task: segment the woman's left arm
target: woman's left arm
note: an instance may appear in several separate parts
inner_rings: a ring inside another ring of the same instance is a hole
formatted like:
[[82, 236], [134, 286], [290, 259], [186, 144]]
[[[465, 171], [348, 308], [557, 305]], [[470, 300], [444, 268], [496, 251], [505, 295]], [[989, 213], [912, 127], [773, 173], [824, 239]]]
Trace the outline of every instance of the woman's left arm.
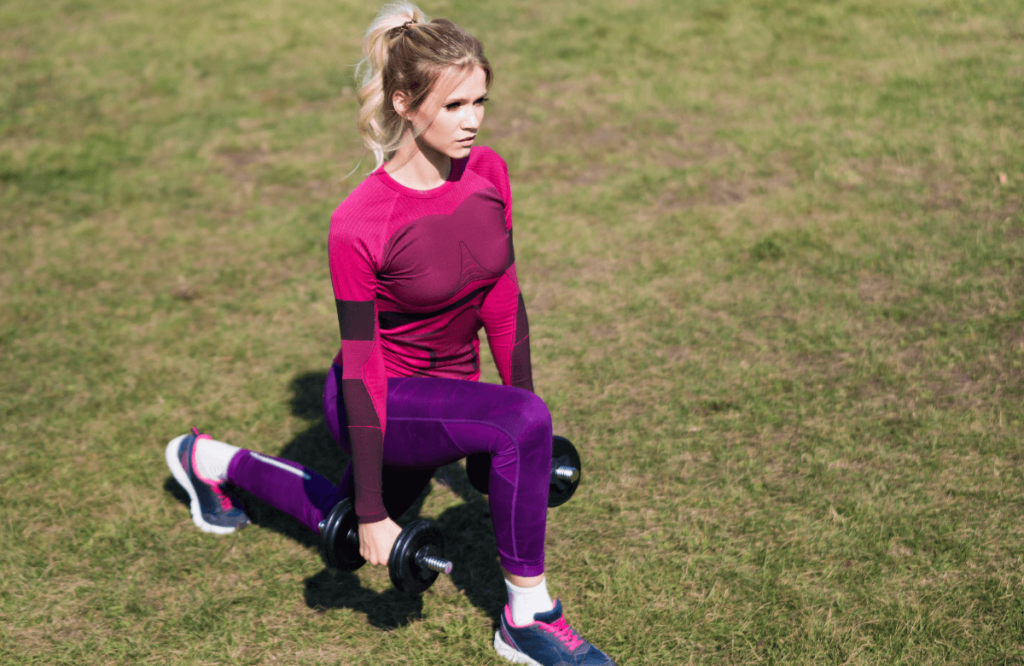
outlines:
[[524, 300], [518, 284], [514, 262], [498, 280], [485, 298], [480, 311], [491, 352], [503, 384], [533, 391], [532, 372], [529, 341], [529, 328]]
[[507, 164], [495, 153], [489, 151], [485, 156], [488, 174], [501, 196], [504, 206], [504, 214], [510, 264], [485, 298], [480, 311], [490, 348], [503, 384], [533, 391], [532, 373], [529, 342], [529, 328], [525, 305], [517, 277], [512, 238], [512, 199]]

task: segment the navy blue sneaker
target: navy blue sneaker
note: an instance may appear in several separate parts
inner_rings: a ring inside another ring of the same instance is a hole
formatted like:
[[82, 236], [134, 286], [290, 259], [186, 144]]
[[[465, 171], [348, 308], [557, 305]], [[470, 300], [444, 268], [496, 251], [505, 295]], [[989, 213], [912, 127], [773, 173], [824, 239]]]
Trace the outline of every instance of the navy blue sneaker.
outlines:
[[512, 663], [536, 666], [615, 666], [614, 662], [606, 655], [581, 637], [565, 622], [560, 601], [556, 601], [553, 610], [533, 615], [535, 622], [524, 626], [518, 626], [512, 623], [510, 608], [506, 605], [501, 621], [501, 628], [495, 634], [494, 646], [499, 655]]
[[249, 518], [236, 504], [223, 488], [224, 483], [202, 478], [195, 469], [195, 443], [202, 438], [211, 439], [209, 435], [199, 433], [194, 427], [191, 434], [183, 435], [170, 441], [165, 452], [166, 461], [175, 479], [187, 492], [191, 501], [190, 507], [193, 520], [197, 527], [206, 532], [218, 534], [225, 534], [233, 532], [249, 524]]

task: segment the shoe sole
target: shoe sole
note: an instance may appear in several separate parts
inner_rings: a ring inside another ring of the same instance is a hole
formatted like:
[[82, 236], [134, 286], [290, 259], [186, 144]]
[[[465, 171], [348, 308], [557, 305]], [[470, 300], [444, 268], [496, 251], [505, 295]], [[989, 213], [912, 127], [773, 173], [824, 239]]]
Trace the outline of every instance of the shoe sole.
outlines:
[[208, 523], [203, 519], [201, 507], [195, 490], [186, 472], [178, 458], [178, 451], [180, 444], [188, 435], [182, 435], [170, 441], [165, 452], [165, 457], [167, 464], [175, 479], [188, 494], [190, 498], [190, 511], [194, 524], [204, 532], [216, 534], [229, 534], [235, 532], [238, 528], [219, 526]]
[[494, 647], [499, 656], [512, 663], [521, 664], [525, 664], [529, 666], [544, 666], [527, 655], [517, 650], [505, 643], [501, 636], [501, 630], [495, 631]]

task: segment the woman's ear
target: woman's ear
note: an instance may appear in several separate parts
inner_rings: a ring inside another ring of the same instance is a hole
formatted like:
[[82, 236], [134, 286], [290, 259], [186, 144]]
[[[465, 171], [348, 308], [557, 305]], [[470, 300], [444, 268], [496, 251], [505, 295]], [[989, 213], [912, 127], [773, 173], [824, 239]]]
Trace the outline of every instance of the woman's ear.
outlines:
[[394, 108], [399, 116], [408, 121], [407, 115], [408, 113], [408, 97], [404, 92], [398, 91], [393, 94], [392, 103]]

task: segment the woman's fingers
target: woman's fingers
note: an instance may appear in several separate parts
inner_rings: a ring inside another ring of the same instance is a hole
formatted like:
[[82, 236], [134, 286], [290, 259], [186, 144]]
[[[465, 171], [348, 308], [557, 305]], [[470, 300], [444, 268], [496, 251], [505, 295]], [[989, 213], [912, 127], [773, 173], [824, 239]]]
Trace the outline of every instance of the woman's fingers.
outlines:
[[387, 565], [391, 550], [401, 531], [400, 527], [389, 518], [375, 523], [359, 524], [360, 555], [368, 562], [375, 565]]

